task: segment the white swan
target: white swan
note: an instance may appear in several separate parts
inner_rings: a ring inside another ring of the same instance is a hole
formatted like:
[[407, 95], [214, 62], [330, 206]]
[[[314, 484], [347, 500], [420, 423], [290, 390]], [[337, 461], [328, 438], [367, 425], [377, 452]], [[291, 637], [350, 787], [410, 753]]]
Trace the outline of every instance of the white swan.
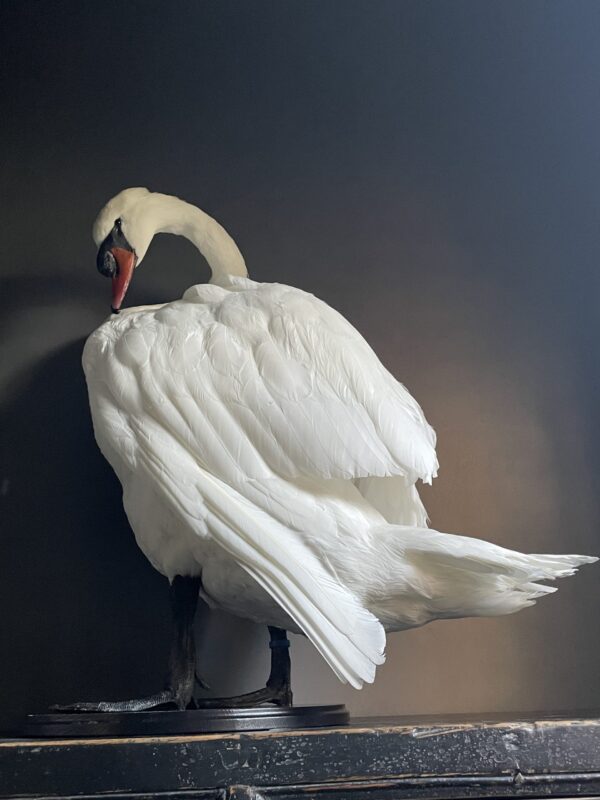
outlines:
[[[537, 598], [556, 590], [539, 582], [573, 574], [578, 566], [597, 559], [579, 555], [524, 555], [480, 540], [431, 531], [415, 484], [436, 476], [435, 435], [414, 398], [383, 366], [360, 334], [339, 314], [314, 296], [293, 287], [250, 281], [243, 258], [233, 240], [216, 221], [197, 208], [174, 197], [135, 188], [122, 191], [103, 208], [93, 226], [100, 270], [113, 278], [113, 309], [119, 311], [135, 267], [139, 266], [156, 232], [182, 234], [195, 244], [212, 268], [211, 283], [192, 286], [179, 301], [129, 309], [113, 315], [88, 338], [83, 358], [97, 443], [122, 482], [124, 506], [138, 543], [155, 568], [177, 585], [176, 575], [193, 579], [191, 608], [199, 586], [208, 603], [245, 618], [307, 635], [339, 678], [358, 688], [374, 679], [376, 667], [384, 661], [385, 632], [403, 630], [442, 618], [510, 614], [534, 603]], [[78, 704], [78, 708], [139, 708], [171, 700], [183, 707], [192, 695], [188, 667], [186, 681], [171, 674], [169, 696], [162, 693], [133, 707], [130, 703]], [[183, 662], [193, 658], [190, 642], [178, 649]]]

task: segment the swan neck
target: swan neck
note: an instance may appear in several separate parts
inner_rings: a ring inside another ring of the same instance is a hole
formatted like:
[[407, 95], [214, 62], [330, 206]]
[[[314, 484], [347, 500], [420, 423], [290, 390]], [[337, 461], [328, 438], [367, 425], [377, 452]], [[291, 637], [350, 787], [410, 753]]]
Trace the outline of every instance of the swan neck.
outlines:
[[220, 279], [230, 276], [247, 277], [248, 274], [244, 259], [234, 240], [218, 222], [200, 209], [175, 197], [161, 195], [160, 212], [157, 220], [156, 233], [171, 233], [183, 236], [194, 244], [206, 260], [212, 272], [211, 281], [218, 283]]

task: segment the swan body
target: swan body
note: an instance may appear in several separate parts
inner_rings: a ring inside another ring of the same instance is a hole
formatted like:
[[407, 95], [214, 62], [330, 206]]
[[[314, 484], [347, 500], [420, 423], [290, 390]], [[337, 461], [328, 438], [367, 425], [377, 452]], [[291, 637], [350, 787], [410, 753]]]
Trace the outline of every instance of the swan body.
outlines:
[[133, 188], [119, 194], [103, 208], [93, 228], [97, 245], [121, 235], [113, 265], [113, 306], [124, 298], [118, 270], [123, 249], [138, 266], [156, 231], [187, 235], [205, 255], [213, 273], [210, 283], [193, 286], [178, 301], [124, 310], [106, 320], [87, 340], [83, 358], [97, 443], [121, 480], [125, 510], [139, 546], [156, 569], [172, 580], [178, 575], [200, 576], [205, 601], [235, 615], [307, 635], [340, 679], [358, 688], [374, 679], [376, 667], [384, 661], [385, 632], [402, 630], [442, 618], [510, 614], [556, 589], [539, 582], [573, 574], [579, 565], [597, 560], [584, 555], [523, 555], [480, 540], [431, 531], [416, 484], [436, 476], [435, 435], [415, 399], [383, 366], [360, 334], [336, 310], [296, 287], [250, 281], [241, 254], [228, 234], [204, 212], [176, 198]]

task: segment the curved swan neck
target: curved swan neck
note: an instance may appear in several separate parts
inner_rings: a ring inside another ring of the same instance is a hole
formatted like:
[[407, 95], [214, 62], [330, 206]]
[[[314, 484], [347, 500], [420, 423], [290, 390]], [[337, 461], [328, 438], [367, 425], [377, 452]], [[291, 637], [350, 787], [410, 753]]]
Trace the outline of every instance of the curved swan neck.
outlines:
[[211, 282], [217, 282], [227, 275], [247, 277], [248, 273], [243, 256], [232, 238], [218, 222], [200, 209], [174, 196], [153, 193], [147, 201], [149, 207], [145, 211], [154, 219], [155, 233], [165, 232], [183, 236], [194, 244], [207, 261], [212, 273]]

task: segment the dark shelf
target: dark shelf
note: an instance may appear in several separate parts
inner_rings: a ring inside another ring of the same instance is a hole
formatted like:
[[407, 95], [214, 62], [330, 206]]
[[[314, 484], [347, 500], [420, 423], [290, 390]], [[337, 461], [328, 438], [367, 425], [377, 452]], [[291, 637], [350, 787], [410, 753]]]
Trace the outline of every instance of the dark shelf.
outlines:
[[238, 800], [265, 797], [346, 800], [412, 798], [555, 797], [600, 795], [600, 713], [555, 715], [491, 715], [479, 716], [358, 719], [346, 727], [298, 731], [118, 738], [0, 740], [0, 797], [61, 798], [73, 797], [168, 798], [211, 798]]

